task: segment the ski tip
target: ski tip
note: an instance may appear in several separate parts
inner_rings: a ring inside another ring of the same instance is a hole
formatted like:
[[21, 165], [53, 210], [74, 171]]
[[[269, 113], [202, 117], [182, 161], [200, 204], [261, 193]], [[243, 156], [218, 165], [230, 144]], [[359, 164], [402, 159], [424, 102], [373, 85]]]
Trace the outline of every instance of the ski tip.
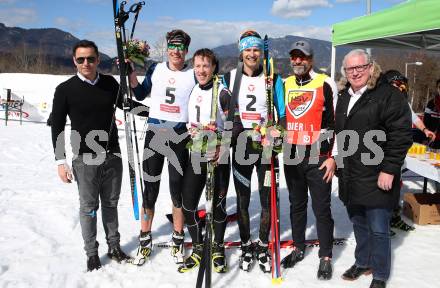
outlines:
[[279, 278], [272, 278], [272, 285], [279, 285], [281, 284], [283, 280], [282, 277], [277, 277]]

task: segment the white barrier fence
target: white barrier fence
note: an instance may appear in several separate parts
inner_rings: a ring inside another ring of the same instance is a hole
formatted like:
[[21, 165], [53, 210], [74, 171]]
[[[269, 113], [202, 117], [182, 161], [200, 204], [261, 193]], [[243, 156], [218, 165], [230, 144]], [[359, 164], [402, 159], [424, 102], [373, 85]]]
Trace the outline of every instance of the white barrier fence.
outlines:
[[[52, 107], [53, 98], [56, 87], [61, 83], [73, 76], [74, 75], [56, 75], [40, 74], [18, 73], [0, 73], [0, 99], [4, 102], [6, 101], [7, 93], [7, 89], [11, 89], [11, 101], [24, 101], [22, 109], [22, 116], [23, 122], [28, 121], [45, 123], [49, 117]], [[8, 112], [8, 120], [20, 120], [20, 112], [13, 110]], [[122, 111], [117, 108], [116, 115], [117, 120], [116, 122], [119, 126], [124, 124]], [[3, 108], [0, 112], [0, 119], [5, 120], [5, 112]], [[140, 82], [143, 80], [143, 77], [138, 77]], [[119, 76], [115, 76], [115, 79], [119, 81]], [[142, 103], [147, 104], [148, 100], [143, 101]]]

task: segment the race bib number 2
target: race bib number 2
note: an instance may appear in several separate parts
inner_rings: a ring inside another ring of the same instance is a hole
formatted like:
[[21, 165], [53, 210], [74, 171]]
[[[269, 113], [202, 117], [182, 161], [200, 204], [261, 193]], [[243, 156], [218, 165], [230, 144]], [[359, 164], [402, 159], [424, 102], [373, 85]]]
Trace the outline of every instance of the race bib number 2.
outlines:
[[242, 112], [241, 117], [244, 120], [259, 121], [261, 118], [261, 114], [257, 112], [255, 112], [256, 110], [255, 106], [254, 108], [256, 101], [256, 96], [254, 95], [246, 95], [247, 98], [251, 100], [249, 102], [246, 106], [246, 112]]

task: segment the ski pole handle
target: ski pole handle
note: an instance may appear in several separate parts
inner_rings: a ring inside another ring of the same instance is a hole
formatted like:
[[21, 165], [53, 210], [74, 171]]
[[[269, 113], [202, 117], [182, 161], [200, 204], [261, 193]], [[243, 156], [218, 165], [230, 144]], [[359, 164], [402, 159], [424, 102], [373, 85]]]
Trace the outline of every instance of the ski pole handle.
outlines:
[[139, 11], [145, 3], [146, 2], [142, 1], [131, 5], [129, 11], [129, 12], [134, 13], [138, 13]]

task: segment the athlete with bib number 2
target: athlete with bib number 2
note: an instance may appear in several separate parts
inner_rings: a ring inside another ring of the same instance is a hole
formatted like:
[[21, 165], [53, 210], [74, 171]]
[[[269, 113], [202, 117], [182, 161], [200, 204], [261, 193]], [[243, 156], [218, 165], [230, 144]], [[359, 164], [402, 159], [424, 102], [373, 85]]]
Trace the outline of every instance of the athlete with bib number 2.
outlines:
[[[238, 220], [241, 242], [241, 253], [239, 268], [247, 272], [251, 269], [255, 256], [262, 271], [268, 274], [271, 270], [271, 260], [269, 248], [269, 235], [271, 223], [270, 218], [270, 183], [265, 183], [265, 176], [270, 169], [270, 158], [264, 163], [261, 150], [255, 148], [254, 141], [261, 141], [261, 133], [254, 133], [254, 128], [265, 122], [268, 109], [267, 105], [265, 79], [262, 62], [263, 50], [263, 40], [257, 32], [250, 30], [242, 34], [239, 41], [240, 57], [244, 63], [242, 71], [233, 70], [224, 75], [226, 85], [232, 92], [234, 102], [234, 90], [239, 89], [236, 100], [238, 104], [239, 122], [234, 121], [232, 148], [233, 148], [232, 165], [234, 184], [237, 195], [237, 204]], [[251, 197], [251, 178], [254, 166], [256, 167], [258, 180], [258, 188], [261, 207], [259, 237], [254, 244], [251, 239], [250, 230], [249, 206]], [[275, 73], [273, 78], [274, 92], [274, 105], [277, 111], [279, 122], [284, 121], [284, 95], [282, 79]], [[247, 135], [260, 136], [260, 139], [253, 139]], [[237, 80], [236, 73], [241, 73], [241, 80]]]

